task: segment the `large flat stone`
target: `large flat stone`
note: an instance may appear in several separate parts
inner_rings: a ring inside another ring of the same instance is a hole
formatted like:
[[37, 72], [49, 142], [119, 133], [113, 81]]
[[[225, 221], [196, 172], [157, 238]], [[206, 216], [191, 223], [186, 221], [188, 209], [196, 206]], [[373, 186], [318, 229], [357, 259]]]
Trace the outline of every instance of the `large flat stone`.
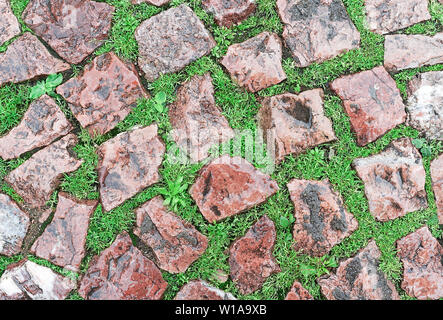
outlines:
[[52, 194], [61, 182], [60, 181], [64, 174], [72, 172], [78, 169], [84, 161], [76, 159], [73, 155], [72, 149], [78, 141], [76, 135], [70, 134], [37, 152], [21, 165], [7, 175], [4, 179], [24, 200], [30, 207], [41, 207], [49, 200]]
[[0, 0], [0, 18], [1, 16], [0, 23], [0, 46], [7, 41], [20, 34], [21, 30], [18, 20], [12, 11], [9, 0]]
[[80, 283], [79, 294], [84, 298], [90, 300], [157, 300], [161, 299], [167, 286], [160, 271], [151, 260], [147, 259], [138, 249], [133, 246], [130, 236], [125, 232], [120, 234], [109, 248], [104, 250], [100, 255], [93, 258], [87, 271]]
[[397, 241], [397, 254], [403, 264], [403, 280], [401, 286], [407, 294], [418, 299], [426, 300], [427, 299], [439, 299], [443, 298], [443, 246], [433, 237], [428, 228], [425, 226]]
[[111, 21], [115, 8], [105, 3], [87, 0], [31, 0], [22, 15], [24, 22], [56, 52], [62, 58], [72, 64], [78, 64], [91, 54], [97, 48], [102, 45], [107, 38], [111, 25]]
[[281, 162], [288, 154], [299, 154], [311, 147], [336, 140], [336, 137], [332, 127], [332, 123], [324, 114], [323, 100], [324, 94], [322, 89], [316, 89], [303, 92], [298, 95], [287, 93], [263, 99], [261, 108], [258, 113], [258, 122], [267, 140], [270, 134], [275, 142], [275, 159], [277, 163]]
[[395, 219], [411, 212], [426, 208], [427, 202], [425, 187], [425, 178], [426, 174], [423, 165], [421, 156], [417, 149], [413, 146], [409, 138], [402, 138], [392, 142], [383, 152], [366, 158], [359, 158], [354, 160], [353, 165], [359, 176], [363, 181], [365, 186], [365, 193], [369, 203], [369, 210], [376, 219], [380, 221], [385, 221]]
[[14, 159], [27, 152], [48, 145], [57, 139], [69, 133], [73, 128], [66, 118], [64, 114], [53, 99], [47, 95], [43, 95], [42, 97], [32, 102], [23, 117], [19, 125], [15, 127], [7, 134], [0, 138], [0, 158], [7, 160]]
[[251, 92], [256, 92], [281, 82], [287, 78], [281, 64], [282, 54], [282, 46], [280, 38], [276, 33], [264, 32], [241, 43], [231, 45], [228, 49], [227, 53], [220, 62], [228, 71], [231, 77], [239, 86], [244, 87]]
[[313, 256], [322, 256], [326, 254], [337, 244], [354, 232], [358, 227], [358, 222], [347, 210], [344, 206], [341, 196], [333, 190], [332, 186], [327, 179], [322, 181], [306, 180], [301, 180], [293, 179], [287, 184], [291, 199], [294, 205], [294, 215], [296, 219], [294, 226], [293, 235], [295, 243], [294, 249]]
[[276, 193], [279, 189], [277, 183], [268, 176], [258, 170], [251, 164], [244, 159], [237, 157], [232, 157], [225, 155], [216, 159], [201, 169], [200, 174], [193, 186], [190, 189], [190, 194], [197, 204], [204, 217], [211, 223], [238, 214], [266, 201], [266, 199]]
[[234, 25], [238, 24], [251, 15], [256, 9], [255, 0], [203, 0], [202, 3], [203, 8], [208, 12], [214, 15], [215, 22], [220, 26], [230, 27]]
[[98, 148], [97, 152], [99, 156], [98, 167], [98, 179], [100, 187], [100, 196], [101, 202], [105, 211], [109, 211], [121, 204], [141, 191], [145, 188], [159, 181], [160, 177], [158, 170], [162, 162], [165, 149], [164, 144], [157, 134], [157, 125], [154, 124], [147, 127], [137, 128], [120, 134], [104, 143]]
[[169, 118], [173, 129], [171, 133], [173, 139], [181, 149], [190, 157], [193, 162], [198, 162], [208, 157], [210, 148], [216, 144], [223, 143], [234, 137], [234, 133], [225, 117], [223, 116], [219, 107], [215, 103], [211, 74], [207, 73], [202, 76], [195, 76], [185, 83], [178, 89], [176, 101], [169, 106]]
[[278, 0], [277, 3], [278, 12], [284, 25], [283, 37], [287, 46], [290, 50], [293, 56], [296, 66], [301, 67], [306, 67], [313, 63], [319, 63], [328, 60], [348, 51], [359, 47], [360, 39], [360, 34], [350, 19], [344, 6], [341, 0]]
[[26, 32], [12, 42], [4, 53], [0, 53], [0, 86], [7, 83], [17, 83], [34, 79], [38, 77], [48, 75], [65, 71], [69, 69], [70, 65], [52, 56], [46, 48], [35, 36], [28, 32]]
[[342, 77], [333, 81], [330, 86], [342, 99], [345, 111], [350, 118], [351, 128], [355, 132], [358, 146], [363, 146], [376, 140], [387, 132], [406, 120], [405, 106], [395, 82], [383, 67], [376, 67], [374, 69]]
[[138, 43], [139, 51], [139, 56], [138, 61], [140, 67], [143, 71], [147, 80], [151, 82], [163, 74], [173, 73], [179, 71], [189, 64], [202, 57], [208, 54], [216, 44], [212, 36], [205, 28], [203, 24], [191, 9], [187, 5], [183, 4], [177, 7], [171, 8], [156, 15], [143, 22], [135, 31], [135, 37]]
[[123, 62], [114, 53], [110, 52], [96, 57], [92, 62], [85, 66], [84, 70], [76, 77], [69, 80], [57, 88], [57, 93], [61, 95], [66, 99], [73, 114], [80, 123], [82, 127], [86, 128], [92, 134], [104, 134], [111, 130], [121, 121], [136, 107], [138, 99], [150, 97], [143, 87], [133, 64]]
[[176, 295], [175, 300], [236, 300], [232, 294], [223, 291], [217, 288], [211, 286], [203, 280], [193, 280], [185, 284]]
[[314, 300], [311, 294], [297, 281], [295, 281], [292, 286], [285, 299], [286, 300]]
[[443, 153], [439, 157], [432, 161], [430, 167], [431, 173], [432, 185], [436, 201], [437, 210], [437, 214], [439, 219], [439, 223], [443, 226]]

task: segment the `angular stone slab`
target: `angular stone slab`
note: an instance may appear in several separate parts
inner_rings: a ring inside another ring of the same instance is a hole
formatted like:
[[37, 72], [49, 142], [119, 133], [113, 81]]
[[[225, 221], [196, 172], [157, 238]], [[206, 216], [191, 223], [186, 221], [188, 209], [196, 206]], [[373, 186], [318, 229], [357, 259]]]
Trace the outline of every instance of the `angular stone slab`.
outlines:
[[384, 0], [365, 0], [366, 18], [369, 30], [380, 34], [384, 34], [406, 28], [420, 22], [430, 19], [432, 18], [428, 10], [428, 1], [418, 0], [391, 0], [387, 2]]
[[52, 56], [46, 48], [35, 36], [28, 32], [27, 32], [12, 42], [4, 53], [0, 53], [0, 86], [7, 83], [17, 83], [33, 79], [37, 77], [44, 76], [65, 71], [69, 69], [70, 65]]
[[397, 241], [397, 254], [403, 264], [403, 280], [401, 286], [404, 291], [409, 295], [418, 299], [424, 300], [431, 299], [439, 299], [443, 298], [443, 247], [432, 235], [427, 226], [425, 226]]
[[157, 6], [162, 6], [170, 2], [170, 0], [131, 0], [131, 3], [134, 4], [148, 3]]
[[111, 130], [121, 121], [136, 107], [138, 99], [150, 97], [143, 87], [133, 64], [123, 62], [112, 52], [97, 56], [92, 62], [85, 66], [84, 70], [75, 78], [69, 80], [57, 88], [57, 93], [61, 95], [66, 99], [73, 114], [80, 123], [82, 127], [87, 129], [92, 135], [99, 134], [104, 134]]
[[115, 8], [105, 3], [87, 0], [31, 0], [22, 15], [24, 22], [56, 52], [62, 58], [72, 64], [78, 64], [91, 54], [97, 48], [102, 45], [107, 38], [111, 25], [112, 16]]
[[183, 286], [177, 294], [174, 300], [237, 300], [231, 293], [225, 292], [217, 288], [211, 286], [203, 280], [192, 280]]
[[287, 295], [285, 299], [286, 300], [314, 300], [311, 294], [297, 281], [296, 280]]
[[437, 214], [439, 219], [439, 223], [443, 226], [443, 153], [439, 157], [432, 161], [430, 167], [431, 173], [432, 185], [436, 201], [437, 210]]
[[75, 272], [79, 271], [80, 264], [86, 253], [85, 247], [90, 218], [94, 212], [98, 202], [94, 200], [82, 200], [76, 199], [61, 191], [58, 195], [58, 201], [57, 208], [51, 223], [46, 228], [42, 235], [36, 240], [31, 249], [32, 253], [41, 258], [49, 261], [54, 264]]
[[244, 87], [251, 92], [256, 92], [281, 82], [287, 78], [281, 64], [282, 54], [282, 46], [281, 41], [277, 34], [268, 32], [264, 32], [241, 43], [231, 45], [228, 49], [227, 53], [220, 62], [228, 71], [231, 77], [239, 86]]
[[140, 67], [143, 71], [147, 80], [152, 82], [163, 74], [175, 73], [179, 71], [189, 64], [208, 54], [216, 44], [212, 36], [205, 28], [203, 24], [191, 9], [187, 5], [183, 4], [177, 7], [171, 8], [158, 14], [143, 22], [135, 31], [135, 37], [138, 43], [139, 51], [139, 56], [138, 61]]
[[21, 247], [29, 227], [30, 223], [30, 219], [28, 214], [20, 209], [18, 205], [8, 196], [4, 194], [0, 194], [0, 255], [12, 256], [17, 254], [21, 251]]
[[288, 154], [299, 154], [311, 147], [336, 140], [336, 137], [332, 127], [332, 122], [324, 114], [324, 105], [323, 101], [324, 93], [322, 89], [316, 89], [303, 92], [298, 95], [287, 93], [275, 96], [263, 98], [262, 106], [258, 113], [258, 122], [260, 127], [263, 131], [266, 139], [271, 134], [275, 139], [275, 158], [277, 163], [281, 162]]
[[63, 175], [77, 170], [83, 162], [83, 160], [79, 160], [73, 157], [72, 148], [77, 144], [78, 140], [74, 134], [70, 134], [37, 152], [30, 158], [17, 168], [8, 174], [4, 180], [11, 185], [14, 190], [20, 195], [29, 206], [34, 208], [43, 206], [50, 198], [52, 194], [61, 182]]
[[399, 300], [400, 298], [393, 283], [387, 279], [385, 274], [379, 268], [381, 253], [374, 240], [371, 240], [368, 245], [355, 256], [340, 263], [335, 274], [328, 276], [323, 276], [317, 280], [325, 297], [329, 300]]
[[267, 175], [258, 170], [243, 158], [225, 155], [216, 159], [201, 169], [199, 176], [194, 184], [190, 189], [190, 194], [197, 204], [204, 217], [211, 223], [238, 214], [266, 201], [266, 199], [276, 193], [279, 189], [278, 184]]
[[322, 256], [328, 253], [332, 248], [354, 232], [358, 227], [358, 223], [352, 214], [348, 212], [344, 205], [340, 194], [333, 190], [332, 186], [327, 179], [321, 181], [292, 179], [287, 185], [291, 199], [294, 205], [294, 215], [296, 219], [294, 226], [293, 235], [295, 243], [293, 248], [297, 251], [301, 251], [312, 256]]
[[15, 127], [7, 134], [0, 138], [0, 158], [7, 160], [14, 159], [27, 152], [48, 145], [57, 139], [69, 133], [74, 128], [66, 118], [64, 114], [53, 99], [47, 95], [43, 95], [42, 97], [32, 102], [23, 117], [19, 125]]
[[379, 221], [386, 221], [398, 218], [410, 212], [416, 211], [427, 207], [427, 200], [425, 188], [425, 178], [426, 174], [423, 165], [421, 156], [417, 149], [413, 146], [409, 138], [402, 138], [392, 142], [383, 152], [366, 158], [359, 158], [354, 160], [353, 165], [359, 177], [363, 180], [365, 187], [365, 193], [369, 203], [369, 209], [372, 215]]
[[72, 290], [76, 288], [75, 282], [73, 280], [63, 276], [51, 270], [50, 268], [39, 265], [31, 261], [24, 259], [17, 263], [9, 266], [0, 278], [0, 300], [64, 300]]
[[120, 234], [109, 248], [104, 250], [100, 255], [93, 258], [90, 263], [89, 269], [81, 280], [78, 292], [84, 298], [90, 300], [157, 300], [161, 299], [167, 286], [160, 271], [151, 260], [147, 259], [139, 250], [132, 245], [131, 239], [127, 233]]
[[157, 196], [143, 205], [135, 211], [136, 217], [136, 225], [134, 232], [139, 238], [153, 250], [158, 260], [158, 267], [171, 273], [181, 273], [186, 271], [190, 265], [200, 257], [205, 251], [208, 245], [208, 239], [203, 235], [191, 224], [185, 221], [169, 210], [163, 204], [163, 197]]
[[202, 3], [203, 8], [208, 12], [214, 15], [215, 22], [220, 26], [230, 27], [240, 23], [251, 15], [256, 9], [255, 0], [203, 0]]
[[408, 101], [406, 106], [408, 113], [408, 124], [412, 127], [422, 132], [429, 139], [443, 140], [443, 71], [432, 71], [417, 75], [414, 79], [409, 82], [408, 87]]
[[215, 104], [214, 91], [211, 75], [207, 73], [202, 76], [195, 76], [185, 83], [178, 89], [176, 102], [169, 106], [169, 118], [173, 129], [171, 133], [173, 139], [177, 144], [181, 150], [188, 154], [193, 162], [198, 162], [208, 157], [210, 148], [216, 144], [220, 144], [234, 137], [234, 133], [225, 117], [221, 114], [221, 109]]
[[159, 181], [160, 177], [158, 170], [162, 162], [165, 150], [165, 146], [161, 139], [157, 136], [157, 125], [154, 124], [147, 127], [137, 128], [120, 134], [102, 144], [97, 151], [99, 157], [98, 166], [98, 177], [100, 188], [100, 196], [101, 202], [105, 211], [110, 211], [147, 187]]
[[350, 118], [351, 128], [355, 132], [358, 146], [363, 146], [376, 140], [387, 132], [406, 120], [405, 106], [395, 82], [383, 67], [376, 67], [374, 69], [342, 77], [333, 81], [330, 86], [342, 100], [345, 111]]
[[273, 274], [280, 272], [280, 268], [272, 254], [276, 238], [275, 224], [265, 215], [251, 227], [245, 235], [237, 240], [231, 245], [230, 250], [229, 262], [230, 268], [230, 277], [236, 285], [241, 294], [250, 294], [261, 288], [266, 279]]
[[0, 23], [0, 46], [7, 41], [20, 34], [21, 30], [18, 20], [13, 13], [10, 4], [9, 0], [0, 0], [0, 18], [1, 16]]
[[277, 3], [278, 12], [284, 25], [283, 37], [287, 46], [290, 50], [292, 54], [297, 67], [306, 67], [313, 63], [319, 63], [333, 58], [348, 51], [359, 47], [360, 39], [360, 34], [350, 19], [344, 6], [341, 0], [278, 0]]
[[404, 70], [404, 69], [415, 68], [443, 63], [443, 33], [439, 33], [433, 36], [417, 35], [402, 35], [404, 34], [387, 35], [385, 38], [384, 65], [387, 70], [394, 72]]

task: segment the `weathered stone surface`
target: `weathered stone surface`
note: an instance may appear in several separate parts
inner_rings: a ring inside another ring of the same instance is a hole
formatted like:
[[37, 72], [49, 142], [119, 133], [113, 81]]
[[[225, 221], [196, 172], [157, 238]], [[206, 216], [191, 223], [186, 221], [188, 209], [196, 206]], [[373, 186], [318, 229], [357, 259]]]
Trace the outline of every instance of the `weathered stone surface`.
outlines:
[[116, 237], [116, 239], [110, 247], [97, 256], [92, 259], [88, 270], [80, 283], [79, 293], [83, 298], [91, 300], [156, 300], [161, 299], [168, 284], [163, 279], [162, 274], [152, 261], [148, 259], [136, 248], [132, 244], [131, 238], [125, 231]]
[[20, 34], [21, 31], [19, 22], [13, 13], [10, 5], [9, 0], [0, 0], [0, 18], [1, 16], [0, 23], [0, 46], [7, 41]]
[[90, 64], [86, 65], [82, 73], [75, 78], [69, 80], [57, 88], [57, 93], [63, 96], [68, 102], [71, 110], [76, 118], [80, 123], [82, 127], [87, 128], [91, 134], [102, 134], [106, 133], [115, 127], [118, 123], [124, 119], [137, 104], [137, 99], [150, 97], [143, 87], [141, 83], [134, 65], [124, 62], [117, 57], [114, 53], [110, 52], [96, 57]]
[[191, 196], [196, 202], [203, 216], [210, 222], [215, 222], [234, 215], [249, 209], [266, 201], [266, 199], [276, 193], [279, 189], [278, 184], [267, 175], [261, 172], [243, 158], [225, 155], [216, 159], [201, 169], [200, 174], [190, 191]]
[[72, 154], [72, 149], [78, 141], [77, 137], [73, 134], [70, 134], [39, 151], [17, 168], [8, 174], [4, 180], [11, 185], [14, 190], [19, 194], [30, 207], [39, 207], [44, 205], [50, 198], [53, 192], [58, 186], [63, 175], [77, 170], [84, 161], [76, 159]]
[[184, 4], [177, 7], [169, 9], [158, 14], [145, 21], [136, 29], [135, 36], [138, 43], [139, 51], [139, 66], [143, 71], [147, 80], [151, 82], [163, 74], [173, 73], [179, 71], [189, 64], [209, 53], [216, 44], [212, 36], [205, 28], [203, 24], [191, 9]]
[[443, 226], [443, 153], [439, 157], [432, 161], [430, 166], [432, 183], [434, 193], [436, 200], [437, 210], [437, 214], [439, 219], [439, 223]]
[[230, 293], [225, 292], [217, 288], [211, 286], [203, 280], [193, 280], [184, 285], [176, 295], [175, 300], [236, 300], [234, 296]]
[[380, 34], [384, 34], [403, 29], [417, 23], [427, 20], [431, 18], [428, 8], [428, 1], [418, 0], [391, 0], [387, 2], [384, 0], [365, 0], [366, 14], [367, 23], [368, 23], [369, 30]]
[[360, 39], [360, 34], [350, 19], [344, 6], [341, 0], [277, 0], [277, 6], [280, 17], [284, 25], [283, 37], [287, 47], [291, 50], [296, 66], [301, 67], [305, 67], [313, 63], [319, 63], [337, 56], [348, 51], [359, 47]]
[[287, 184], [291, 199], [294, 205], [294, 215], [296, 219], [294, 226], [293, 235], [295, 243], [294, 249], [313, 256], [322, 256], [327, 253], [336, 245], [358, 228], [358, 222], [345, 208], [341, 197], [338, 193], [334, 191], [330, 182], [326, 179], [322, 181], [301, 180], [293, 179]]
[[369, 210], [377, 220], [382, 221], [391, 220], [403, 216], [408, 213], [427, 207], [427, 201], [425, 189], [425, 171], [423, 167], [421, 155], [418, 151], [412, 144], [410, 138], [402, 138], [392, 142], [383, 152], [366, 158], [359, 158], [354, 160], [353, 165], [359, 176], [363, 181], [365, 186], [365, 193], [369, 203]]
[[271, 86], [277, 84], [286, 79], [286, 75], [281, 65], [282, 53], [282, 46], [281, 41], [277, 34], [268, 32], [263, 32], [256, 36], [241, 43], [231, 45], [228, 49], [227, 53], [220, 62], [229, 72], [232, 79], [241, 86], [252, 92], [256, 92]]
[[135, 211], [136, 215], [136, 227], [133, 232], [153, 250], [158, 260], [158, 266], [162, 269], [171, 273], [178, 273], [185, 272], [189, 266], [203, 254], [208, 245], [208, 239], [195, 229], [193, 225], [185, 221], [169, 210], [163, 205], [163, 197], [157, 196], [146, 203]]
[[202, 3], [204, 9], [210, 13], [214, 15], [215, 22], [220, 26], [230, 27], [241, 22], [245, 19], [249, 17], [256, 9], [255, 0], [203, 0]]
[[297, 281], [296, 280], [287, 295], [285, 299], [286, 300], [314, 300], [311, 294]]
[[12, 42], [4, 53], [0, 53], [0, 86], [8, 82], [17, 83], [22, 82], [27, 80], [31, 80], [37, 77], [61, 72], [69, 69], [70, 65], [52, 56], [46, 48], [35, 36], [28, 32], [27, 32]]
[[171, 133], [173, 139], [177, 144], [181, 150], [188, 154], [193, 162], [198, 162], [208, 157], [210, 148], [216, 144], [222, 143], [234, 137], [234, 132], [230, 127], [228, 122], [221, 112], [220, 108], [215, 103], [211, 74], [207, 73], [202, 76], [195, 76], [189, 81], [185, 83], [178, 89], [176, 102], [169, 106], [169, 118], [173, 129]]
[[110, 211], [145, 188], [159, 181], [160, 177], [158, 170], [162, 162], [165, 149], [164, 144], [157, 134], [157, 125], [154, 124], [149, 126], [141, 128], [136, 128], [130, 131], [121, 133], [115, 137], [102, 144], [97, 151], [99, 156], [98, 169], [98, 177], [100, 188], [100, 194], [101, 202], [105, 211]]
[[111, 24], [112, 15], [115, 9], [111, 6], [105, 3], [87, 0], [31, 0], [22, 15], [24, 22], [40, 37], [51, 46], [58, 55], [70, 63], [77, 64], [81, 62], [107, 39]]
[[265, 98], [262, 102], [262, 106], [258, 114], [258, 123], [264, 134], [266, 140], [270, 134], [275, 138], [275, 158], [277, 162], [282, 161], [286, 155], [293, 154], [298, 154], [313, 146], [336, 140], [331, 121], [324, 115], [323, 100], [324, 94], [322, 89], [316, 89], [303, 92], [298, 95], [287, 93], [275, 96]]
[[321, 287], [322, 292], [328, 300], [399, 300], [400, 298], [393, 284], [379, 268], [381, 253], [374, 240], [371, 240], [368, 245], [355, 256], [340, 263], [335, 274], [319, 278], [318, 283]]
[[51, 223], [46, 228], [43, 234], [37, 240], [31, 248], [31, 252], [39, 257], [47, 260], [54, 264], [75, 272], [79, 270], [80, 264], [86, 253], [85, 248], [86, 238], [89, 225], [89, 220], [99, 201], [89, 200], [78, 200], [62, 192], [58, 194], [58, 203], [57, 208]]
[[25, 113], [19, 125], [15, 127], [6, 135], [0, 138], [0, 158], [7, 160], [16, 158], [25, 153], [34, 149], [48, 145], [58, 138], [68, 134], [73, 128], [66, 118], [64, 114], [51, 97], [44, 95], [40, 98], [32, 102], [28, 109]]
[[76, 286], [74, 281], [68, 278], [56, 273], [49, 268], [37, 264], [31, 261], [25, 259], [15, 264], [10, 265], [0, 278], [0, 300], [32, 299], [33, 300], [64, 300], [68, 295]]
[[404, 269], [401, 287], [405, 290], [408, 295], [421, 299], [443, 299], [443, 246], [433, 237], [428, 228], [425, 226], [397, 241], [398, 256], [402, 261]]
[[0, 193], [0, 255], [12, 256], [20, 252], [24, 237], [25, 237], [30, 224], [30, 220], [28, 214], [21, 210], [18, 206], [9, 196]]
[[336, 80], [331, 83], [331, 88], [339, 95], [343, 102], [344, 108], [350, 119], [352, 130], [356, 133], [357, 143], [360, 147], [374, 141], [399, 124], [403, 123], [406, 119], [405, 107], [398, 89], [395, 82], [383, 67], [376, 67], [374, 69], [342, 77]]
[[443, 33], [439, 33], [433, 36], [417, 35], [402, 35], [404, 34], [387, 35], [385, 38], [384, 65], [386, 69], [393, 72], [411, 68], [415, 68], [443, 63]]
[[414, 79], [409, 82], [408, 89], [408, 96], [409, 96], [407, 104], [408, 118], [408, 123], [409, 125], [425, 134], [427, 138], [432, 139], [443, 140], [443, 71], [436, 71], [434, 72], [428, 72], [417, 75]]
[[148, 3], [157, 6], [162, 6], [170, 2], [170, 0], [131, 0], [131, 3], [134, 4]]
[[245, 235], [237, 240], [231, 245], [229, 261], [230, 269], [230, 276], [242, 294], [249, 294], [261, 288], [266, 279], [273, 274], [280, 272], [280, 268], [272, 254], [276, 237], [275, 224], [265, 215], [251, 227]]

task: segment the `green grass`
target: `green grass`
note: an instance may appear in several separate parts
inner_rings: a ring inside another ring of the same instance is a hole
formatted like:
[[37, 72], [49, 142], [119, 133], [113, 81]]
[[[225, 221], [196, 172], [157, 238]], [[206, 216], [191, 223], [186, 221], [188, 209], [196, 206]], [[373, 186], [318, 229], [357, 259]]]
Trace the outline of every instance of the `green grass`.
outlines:
[[[167, 6], [160, 8], [145, 4], [131, 5], [128, 0], [108, 0], [116, 8], [110, 38], [93, 56], [112, 51], [124, 59], [136, 63], [138, 48], [133, 35], [136, 28], [144, 20], [170, 7], [186, 3], [193, 9], [214, 37], [217, 43], [211, 54], [196, 61], [180, 72], [163, 76], [153, 83], [145, 83], [152, 97], [161, 92], [166, 92], [168, 104], [174, 101], [178, 86], [195, 75], [210, 72], [216, 92], [216, 101], [233, 128], [257, 130], [255, 117], [260, 106], [259, 98], [289, 91], [297, 93], [306, 89], [321, 88], [325, 90], [325, 114], [332, 120], [338, 141], [314, 148], [299, 156], [288, 156], [271, 175], [279, 184], [280, 190], [264, 204], [239, 215], [211, 225], [202, 216], [188, 193], [182, 193], [183, 204], [178, 204], [176, 213], [196, 226], [209, 240], [208, 250], [184, 273], [176, 275], [162, 272], [169, 285], [164, 298], [172, 299], [182, 285], [193, 279], [202, 278], [240, 298], [249, 299], [283, 299], [294, 281], [299, 280], [317, 300], [323, 298], [315, 279], [334, 270], [340, 260], [353, 256], [374, 237], [382, 253], [381, 268], [394, 283], [404, 299], [409, 299], [400, 287], [402, 266], [396, 255], [395, 241], [426, 224], [437, 238], [443, 234], [438, 226], [435, 201], [431, 186], [429, 170], [430, 161], [443, 151], [443, 143], [429, 142], [433, 155], [424, 158], [429, 207], [386, 223], [377, 222], [369, 212], [363, 184], [351, 167], [354, 158], [366, 157], [381, 151], [392, 141], [401, 137], [419, 138], [419, 132], [404, 125], [400, 125], [375, 142], [363, 148], [357, 146], [339, 98], [328, 89], [328, 83], [340, 76], [370, 69], [383, 64], [384, 48], [384, 37], [370, 32], [365, 27], [364, 0], [344, 0], [349, 14], [361, 35], [361, 47], [320, 64], [314, 64], [306, 68], [296, 68], [290, 56], [284, 56], [283, 65], [288, 78], [282, 83], [254, 94], [248, 93], [238, 87], [219, 64], [229, 45], [243, 41], [263, 31], [272, 31], [281, 35], [283, 27], [276, 11], [275, 0], [258, 0], [256, 13], [239, 25], [229, 29], [215, 25], [213, 17], [204, 12], [198, 0], [174, 0]], [[346, 206], [359, 222], [359, 228], [324, 257], [316, 259], [292, 250], [291, 226], [280, 222], [282, 217], [289, 219], [294, 210], [286, 185], [293, 178], [322, 180], [328, 178], [334, 187], [343, 197]], [[220, 270], [229, 274], [227, 250], [232, 241], [241, 236], [265, 213], [276, 223], [277, 237], [274, 253], [282, 271], [268, 278], [261, 290], [246, 296], [240, 294], [231, 280], [220, 284], [213, 276]], [[59, 96], [57, 101], [74, 125], [80, 141], [75, 150], [84, 163], [77, 171], [64, 177], [60, 189], [82, 199], [98, 199], [97, 164], [96, 148], [103, 142], [137, 125], [158, 124], [160, 135], [165, 142], [168, 151], [174, 151], [176, 146], [168, 137], [171, 126], [166, 112], [157, 112], [153, 99], [141, 99], [134, 110], [108, 134], [92, 138], [80, 128], [63, 99]], [[164, 180], [142, 192], [107, 214], [99, 206], [92, 218], [87, 238], [87, 255], [82, 264], [81, 273], [86, 270], [91, 258], [109, 246], [123, 229], [131, 233], [134, 221], [134, 209], [160, 193], [163, 188], [183, 177], [183, 184], [192, 184], [203, 164], [179, 165], [166, 156], [160, 172]], [[19, 85], [6, 85], [0, 89], [0, 136], [17, 125], [30, 102], [28, 95], [33, 82]], [[443, 6], [432, 0], [429, 7], [433, 19], [401, 31], [403, 33], [432, 35], [443, 30]], [[441, 65], [403, 71], [393, 76], [405, 100], [407, 82], [420, 72], [443, 69]], [[30, 157], [29, 153], [19, 159], [10, 161], [0, 161], [0, 179]], [[28, 0], [11, 0], [14, 13], [19, 17], [26, 6]], [[77, 276], [40, 259], [30, 256], [32, 260], [72, 277]], [[9, 258], [0, 257], [0, 275], [9, 264], [19, 260], [21, 256]], [[0, 180], [0, 191], [12, 195], [17, 202], [23, 201], [12, 189]], [[84, 64], [74, 67], [74, 76], [82, 70]], [[68, 299], [81, 299], [75, 290]], [[234, 142], [225, 144], [232, 155]], [[259, 158], [253, 163], [258, 167], [264, 166]], [[0, 48], [0, 52], [6, 49], [7, 44]], [[234, 141], [242, 141], [238, 136]]]

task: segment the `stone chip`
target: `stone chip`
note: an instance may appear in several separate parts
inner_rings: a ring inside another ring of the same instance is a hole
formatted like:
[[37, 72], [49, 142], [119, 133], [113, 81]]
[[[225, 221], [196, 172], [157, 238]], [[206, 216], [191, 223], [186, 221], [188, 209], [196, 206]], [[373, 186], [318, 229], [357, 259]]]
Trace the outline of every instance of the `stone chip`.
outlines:
[[216, 23], [220, 26], [230, 27], [234, 25], [238, 24], [251, 15], [256, 9], [255, 0], [203, 0], [202, 3], [203, 8], [208, 12], [213, 14]]
[[311, 294], [297, 281], [295, 281], [292, 286], [285, 299], [286, 300], [314, 300]]

